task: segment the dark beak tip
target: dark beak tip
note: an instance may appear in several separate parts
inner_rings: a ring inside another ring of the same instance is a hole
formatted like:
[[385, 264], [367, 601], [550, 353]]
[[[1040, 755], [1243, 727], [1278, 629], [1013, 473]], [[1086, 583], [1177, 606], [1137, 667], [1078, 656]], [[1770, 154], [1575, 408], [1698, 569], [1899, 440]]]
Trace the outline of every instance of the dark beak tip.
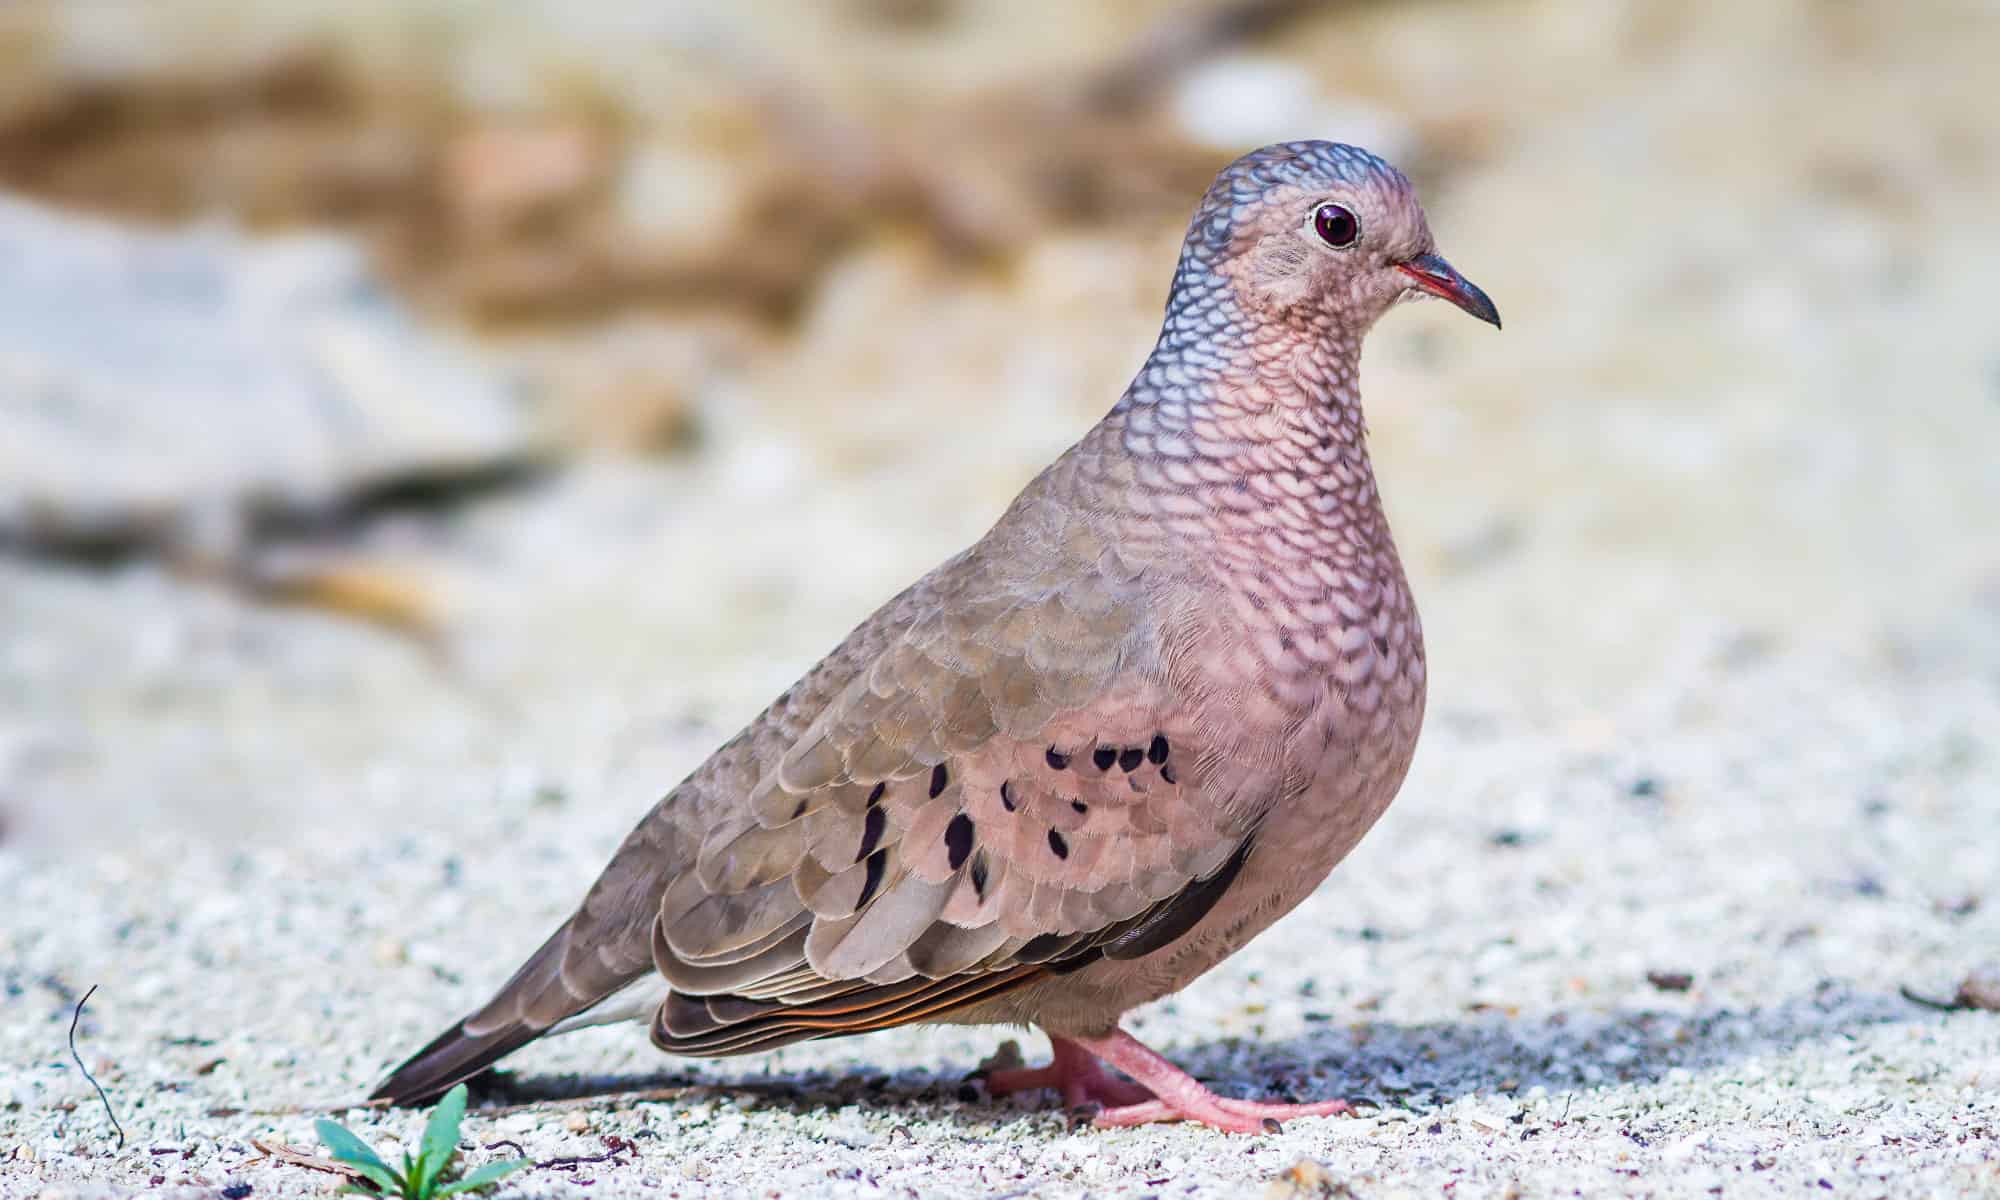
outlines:
[[1401, 265], [1401, 269], [1424, 291], [1447, 300], [1467, 313], [1500, 329], [1502, 324], [1497, 308], [1483, 290], [1465, 278], [1442, 257], [1434, 253], [1425, 253]]
[[1490, 324], [1497, 330], [1502, 328], [1502, 320], [1497, 308], [1484, 291], [1466, 281], [1464, 286], [1472, 303], [1460, 305], [1465, 311], [1479, 319]]

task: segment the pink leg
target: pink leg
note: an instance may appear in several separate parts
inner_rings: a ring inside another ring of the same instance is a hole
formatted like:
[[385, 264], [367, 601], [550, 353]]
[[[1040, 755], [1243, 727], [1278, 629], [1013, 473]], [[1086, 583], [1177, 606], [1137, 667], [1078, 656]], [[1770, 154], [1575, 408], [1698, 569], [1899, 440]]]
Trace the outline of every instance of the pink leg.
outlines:
[[[1307, 1104], [1256, 1102], [1220, 1097], [1121, 1029], [1102, 1038], [1074, 1039], [1050, 1036], [1055, 1055], [1049, 1067], [995, 1072], [988, 1076], [988, 1088], [996, 1095], [1037, 1087], [1059, 1088], [1070, 1106], [1093, 1102], [1103, 1105], [1094, 1122], [1100, 1126], [1113, 1127], [1189, 1119], [1223, 1131], [1250, 1133], [1270, 1131], [1279, 1120], [1339, 1115], [1352, 1111], [1348, 1102], [1336, 1100]], [[1117, 1079], [1104, 1069], [1108, 1065], [1131, 1077], [1136, 1084]]]
[[1066, 1106], [1073, 1108], [1092, 1103], [1107, 1107], [1136, 1104], [1152, 1099], [1152, 1093], [1137, 1085], [1115, 1077], [1088, 1051], [1071, 1039], [1050, 1035], [1053, 1061], [1046, 1067], [997, 1070], [988, 1073], [984, 1079], [989, 1093], [997, 1097], [1027, 1090], [1049, 1089], [1061, 1092]]

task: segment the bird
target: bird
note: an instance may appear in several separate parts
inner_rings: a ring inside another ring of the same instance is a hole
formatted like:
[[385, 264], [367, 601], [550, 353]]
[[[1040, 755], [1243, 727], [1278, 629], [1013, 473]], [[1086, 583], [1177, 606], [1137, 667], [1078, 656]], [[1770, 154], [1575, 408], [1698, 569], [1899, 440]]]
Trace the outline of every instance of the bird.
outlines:
[[896, 595], [651, 808], [618, 848], [577, 909], [491, 999], [392, 1070], [371, 1098], [400, 1106], [428, 1101], [539, 1037], [587, 1025], [644, 1021], [657, 1048], [677, 1056], [722, 1057], [921, 1022], [1038, 1027], [1053, 1047], [1049, 1065], [988, 1071], [993, 1096], [1048, 1088], [1107, 1127], [1182, 1120], [1252, 1134], [1283, 1120], [1346, 1113], [1343, 1100], [1285, 1104], [1220, 1096], [1122, 1029], [1126, 1012], [1186, 987], [1311, 895], [1385, 811], [1408, 773], [1426, 701], [1421, 623], [1379, 499], [1357, 383], [1364, 334], [1399, 301], [1434, 295], [1499, 328], [1494, 302], [1440, 256], [1409, 178], [1373, 152], [1329, 141], [1295, 141], [1256, 149], [1222, 169], [1199, 203], [1177, 259], [1158, 341], [1110, 412], [1025, 487], [985, 535]]

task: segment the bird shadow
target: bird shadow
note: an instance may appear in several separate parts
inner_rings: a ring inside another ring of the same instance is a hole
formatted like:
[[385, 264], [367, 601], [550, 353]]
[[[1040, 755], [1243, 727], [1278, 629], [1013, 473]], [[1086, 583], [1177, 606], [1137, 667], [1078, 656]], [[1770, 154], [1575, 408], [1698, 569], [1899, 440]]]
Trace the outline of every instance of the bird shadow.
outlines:
[[[1340, 1098], [1386, 1110], [1426, 1111], [1469, 1095], [1526, 1096], [1538, 1089], [1552, 1097], [1609, 1085], [1664, 1083], [1673, 1071], [1707, 1072], [1851, 1035], [1856, 1029], [1937, 1018], [1896, 994], [1856, 991], [1827, 981], [1813, 991], [1764, 1006], [1730, 1007], [1662, 994], [1660, 1005], [1560, 1010], [1529, 1016], [1488, 1008], [1449, 1020], [1419, 1023], [1367, 1020], [1338, 1022], [1313, 1011], [1303, 1032], [1275, 1039], [1226, 1037], [1160, 1046], [1175, 1062], [1222, 1095], [1289, 1100]], [[474, 1082], [484, 1104], [531, 1109], [556, 1103], [668, 1101], [701, 1096], [749, 1095], [757, 1106], [804, 1112], [861, 1103], [880, 1109], [908, 1109], [974, 1126], [1016, 1120], [1026, 1113], [1063, 1113], [1052, 1095], [993, 1099], [977, 1084], [978, 1068], [970, 1063], [961, 1068], [913, 1069], [896, 1073], [816, 1071], [727, 1075], [688, 1071], [611, 1075], [522, 1076], [491, 1071]], [[1145, 1037], [1144, 1018], [1133, 1029]]]

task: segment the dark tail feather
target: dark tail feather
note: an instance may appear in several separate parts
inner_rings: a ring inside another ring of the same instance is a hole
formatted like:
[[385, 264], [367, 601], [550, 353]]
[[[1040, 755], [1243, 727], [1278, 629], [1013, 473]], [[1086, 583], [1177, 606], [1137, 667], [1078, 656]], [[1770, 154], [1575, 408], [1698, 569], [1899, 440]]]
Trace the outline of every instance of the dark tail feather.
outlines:
[[[400, 1106], [417, 1105], [435, 1098], [544, 1034], [564, 1019], [592, 1007], [650, 968], [650, 954], [634, 954], [619, 944], [633, 940], [626, 930], [608, 930], [598, 921], [579, 932], [579, 925], [590, 921], [586, 909], [556, 931], [484, 1008], [454, 1025], [392, 1071], [370, 1095]], [[596, 939], [612, 931], [624, 936], [607, 943]]]
[[393, 1105], [407, 1107], [427, 1104], [460, 1082], [464, 1082], [540, 1036], [544, 1031], [519, 1022], [483, 1036], [468, 1035], [460, 1022], [439, 1036], [395, 1069], [371, 1094], [371, 1100], [386, 1100]]
[[673, 828], [662, 819], [660, 807], [632, 831], [586, 896], [582, 907], [529, 958], [487, 1006], [455, 1025], [394, 1070], [372, 1093], [372, 1098], [407, 1106], [435, 1098], [549, 1031], [565, 1019], [589, 1009], [653, 969], [652, 934], [670, 869], [684, 857], [676, 852]]

